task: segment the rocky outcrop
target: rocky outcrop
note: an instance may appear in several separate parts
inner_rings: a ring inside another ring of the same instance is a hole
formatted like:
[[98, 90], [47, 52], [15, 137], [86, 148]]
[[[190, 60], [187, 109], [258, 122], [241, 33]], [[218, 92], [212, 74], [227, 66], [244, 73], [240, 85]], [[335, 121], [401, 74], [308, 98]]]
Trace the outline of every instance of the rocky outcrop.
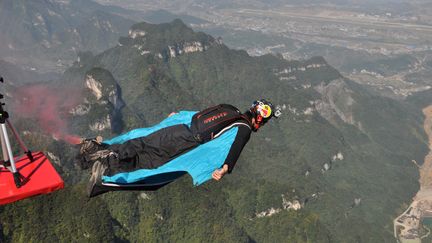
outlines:
[[99, 100], [101, 97], [102, 99], [102, 89], [101, 91], [102, 86], [101, 82], [98, 81], [94, 79], [92, 75], [87, 75], [86, 79], [85, 80], [85, 84], [88, 89], [91, 90], [92, 94], [96, 97], [96, 100]]
[[202, 52], [215, 45], [222, 45], [222, 40], [219, 38], [214, 38], [211, 36], [201, 32], [195, 32], [181, 21], [177, 19], [171, 22], [160, 25], [156, 25], [144, 22], [133, 25], [129, 31], [128, 37], [121, 37], [119, 40], [119, 46], [128, 46], [137, 49], [140, 55], [152, 54], [156, 57], [166, 60], [170, 58], [174, 58], [180, 55], [197, 52]]
[[263, 211], [256, 213], [255, 212], [255, 217], [258, 218], [266, 217], [270, 217], [281, 212], [285, 210], [285, 211], [292, 210], [296, 211], [302, 209], [304, 205], [301, 204], [299, 200], [295, 199], [291, 200], [291, 201], [286, 198], [288, 197], [284, 194], [281, 195], [282, 199], [282, 205], [280, 208], [276, 208], [272, 207], [264, 211]]
[[85, 102], [84, 104], [80, 104], [72, 109], [70, 112], [72, 115], [77, 116], [82, 116], [89, 113], [91, 106], [89, 103]]
[[206, 50], [210, 47], [211, 43], [210, 45], [197, 41], [192, 41], [194, 42], [190, 42], [178, 43], [174, 45], [169, 45], [167, 54], [168, 52], [169, 57], [173, 58], [177, 56], [181, 55], [185, 53], [201, 52]]
[[142, 30], [131, 30], [133, 29], [129, 30], [129, 34], [128, 32], [130, 38], [134, 39], [138, 37], [141, 37], [146, 35], [146, 32]]
[[111, 125], [112, 121], [110, 115], [107, 115], [106, 117], [102, 119], [97, 121], [94, 123], [89, 125], [90, 130], [97, 132], [102, 131], [107, 129], [111, 129]]
[[86, 120], [89, 130], [95, 132], [101, 132], [106, 130], [110, 130], [114, 132], [121, 132], [123, 125], [121, 110], [125, 105], [121, 97], [121, 90], [119, 85], [109, 71], [99, 68], [93, 68], [85, 74], [84, 86], [88, 93], [83, 102], [69, 111], [74, 116]]
[[61, 162], [59, 157], [54, 154], [54, 153], [47, 151], [47, 155], [49, 156], [51, 162], [55, 163], [57, 165], [61, 166]]
[[339, 152], [332, 157], [332, 161], [343, 160], [344, 158], [343, 154], [340, 152]]
[[[174, 44], [166, 46], [168, 47], [163, 48], [161, 52], [155, 53], [154, 55], [160, 58], [174, 58], [183, 54], [198, 52], [202, 52], [207, 50], [213, 45], [218, 44], [218, 42], [216, 42], [206, 43], [198, 41], [192, 41], [190, 42], [181, 42]], [[145, 45], [142, 45], [136, 44], [132, 47], [137, 49], [140, 54], [141, 55], [152, 54], [153, 52], [147, 49], [146, 49]], [[136, 37], [137, 33], [132, 35]]]
[[[301, 63], [291, 64], [291, 66], [289, 66], [282, 68], [274, 68], [273, 73], [282, 81], [295, 81], [297, 80], [297, 76], [295, 76], [299, 73], [311, 71], [316, 71], [320, 69], [321, 68], [327, 68], [329, 65], [323, 60], [319, 59], [320, 62], [305, 63]], [[300, 85], [300, 87], [304, 89], [310, 88], [312, 84], [306, 83]]]
[[353, 91], [349, 89], [345, 82], [341, 79], [336, 79], [327, 84], [323, 83], [314, 87], [317, 92], [321, 94], [321, 99], [314, 101], [315, 108], [318, 113], [327, 120], [331, 123], [335, 125], [338, 121], [342, 121], [349, 124], [354, 125], [358, 125], [354, 119], [353, 112], [352, 108], [355, 101], [352, 97]]

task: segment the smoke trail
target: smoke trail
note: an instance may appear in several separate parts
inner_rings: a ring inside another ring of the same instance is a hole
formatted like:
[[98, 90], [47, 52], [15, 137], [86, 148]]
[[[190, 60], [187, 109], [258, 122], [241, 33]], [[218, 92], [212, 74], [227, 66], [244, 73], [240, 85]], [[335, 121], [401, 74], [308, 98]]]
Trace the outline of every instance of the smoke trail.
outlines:
[[51, 135], [56, 139], [60, 139], [72, 144], [76, 144], [80, 142], [80, 137], [68, 133], [68, 125], [69, 111], [80, 103], [81, 99], [81, 89], [76, 87], [53, 87], [46, 84], [36, 84], [17, 88], [13, 94], [13, 103], [12, 107], [14, 116], [17, 116], [23, 118], [31, 118], [36, 120], [43, 131]]

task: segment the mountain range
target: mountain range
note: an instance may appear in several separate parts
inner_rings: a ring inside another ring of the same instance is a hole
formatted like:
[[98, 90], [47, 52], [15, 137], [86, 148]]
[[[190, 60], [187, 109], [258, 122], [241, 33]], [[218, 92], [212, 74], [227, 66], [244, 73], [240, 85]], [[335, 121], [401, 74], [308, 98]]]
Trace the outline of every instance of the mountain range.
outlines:
[[[191, 179], [187, 176], [155, 192], [113, 192], [91, 200], [85, 198], [84, 188], [88, 175], [79, 170], [73, 159], [76, 148], [49, 136], [28, 120], [16, 119], [20, 131], [26, 131], [32, 145], [51, 153], [57, 167], [67, 183], [65, 190], [19, 202], [0, 208], [0, 237], [4, 242], [43, 241], [137, 242], [172, 241], [200, 242], [204, 241], [253, 242], [394, 242], [392, 219], [401, 212], [418, 189], [418, 169], [412, 160], [420, 163], [428, 150], [426, 136], [423, 131], [423, 116], [417, 105], [427, 99], [403, 101], [386, 98], [344, 77], [320, 56], [301, 61], [285, 60], [279, 55], [249, 56], [245, 51], [229, 49], [220, 39], [201, 32], [196, 32], [179, 20], [161, 24], [139, 23], [133, 24], [125, 20], [122, 25], [106, 31], [88, 31], [95, 34], [80, 45], [105, 49], [100, 52], [80, 52], [77, 59], [58, 80], [41, 83], [51, 87], [80, 87], [80, 102], [71, 110], [62, 113], [70, 122], [71, 132], [89, 137], [99, 134], [109, 137], [134, 128], [156, 124], [174, 110], [199, 110], [218, 103], [230, 103], [245, 111], [256, 98], [265, 98], [282, 107], [283, 117], [270, 122], [251, 138], [234, 171], [220, 182], [213, 181], [196, 188], [192, 187]], [[68, 33], [69, 26], [59, 26], [56, 32], [47, 31], [47, 36], [33, 36], [21, 39], [33, 38], [40, 41], [40, 49], [45, 39], [56, 40], [54, 33]], [[115, 43], [106, 36], [107, 33], [124, 33]], [[66, 9], [73, 9], [73, 1], [65, 2]], [[17, 30], [16, 38], [21, 37], [24, 31]], [[21, 7], [29, 5], [17, 0]], [[36, 28], [44, 28], [42, 22]]]
[[64, 1], [51, 1], [47, 0], [25, 1], [6, 0], [0, 2], [0, 40], [2, 44], [0, 48], [0, 54], [4, 60], [17, 64], [23, 67], [41, 72], [58, 72], [63, 70], [75, 60], [78, 51], [93, 51], [98, 52], [115, 45], [119, 36], [126, 34], [129, 26], [135, 22], [121, 16], [123, 10], [116, 7], [105, 7], [94, 2], [82, 0]]

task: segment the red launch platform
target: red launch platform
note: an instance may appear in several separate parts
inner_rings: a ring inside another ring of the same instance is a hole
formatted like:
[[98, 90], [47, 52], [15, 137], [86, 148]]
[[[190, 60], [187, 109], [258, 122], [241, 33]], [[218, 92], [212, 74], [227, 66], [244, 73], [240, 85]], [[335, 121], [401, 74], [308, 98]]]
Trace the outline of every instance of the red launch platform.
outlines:
[[25, 155], [20, 158], [15, 158], [16, 168], [23, 178], [23, 183], [18, 189], [15, 183], [13, 174], [6, 168], [0, 166], [0, 205], [11, 203], [26, 198], [42, 194], [46, 194], [64, 188], [64, 182], [45, 155], [41, 152], [34, 152], [32, 153], [34, 160], [32, 161]]

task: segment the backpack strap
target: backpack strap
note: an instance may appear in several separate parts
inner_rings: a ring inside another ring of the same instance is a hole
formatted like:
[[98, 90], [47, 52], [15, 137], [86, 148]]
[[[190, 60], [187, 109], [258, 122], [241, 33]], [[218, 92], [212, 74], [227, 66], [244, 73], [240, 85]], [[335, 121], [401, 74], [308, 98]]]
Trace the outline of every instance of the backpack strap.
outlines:
[[235, 126], [239, 126], [242, 125], [247, 127], [252, 130], [250, 124], [249, 126], [246, 122], [242, 121], [237, 121], [239, 122], [236, 122], [226, 127], [220, 131], [215, 135], [211, 138], [216, 138], [218, 137], [226, 131], [230, 129]]

